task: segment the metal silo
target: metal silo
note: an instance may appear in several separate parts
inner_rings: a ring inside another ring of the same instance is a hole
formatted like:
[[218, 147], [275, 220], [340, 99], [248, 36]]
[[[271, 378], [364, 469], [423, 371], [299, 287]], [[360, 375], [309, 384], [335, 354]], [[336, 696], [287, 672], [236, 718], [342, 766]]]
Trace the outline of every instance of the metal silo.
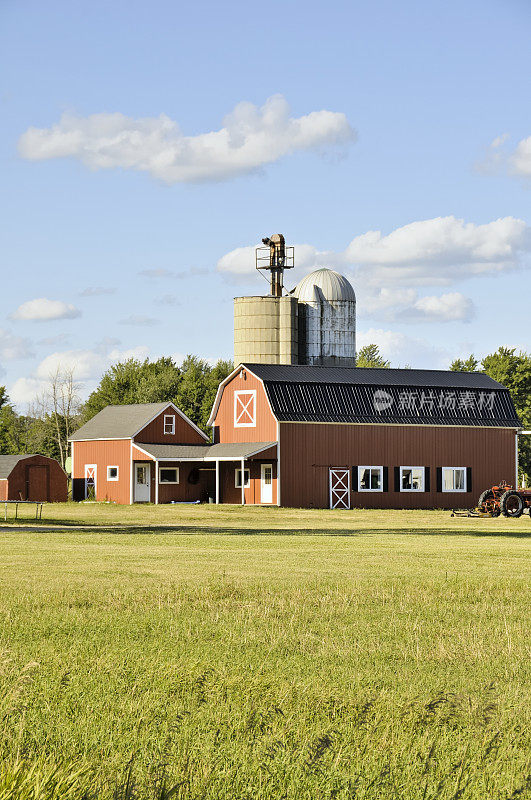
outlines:
[[356, 366], [356, 299], [353, 287], [345, 277], [330, 269], [322, 268], [311, 273], [301, 280], [293, 292], [298, 301], [299, 357], [299, 364], [335, 366]]

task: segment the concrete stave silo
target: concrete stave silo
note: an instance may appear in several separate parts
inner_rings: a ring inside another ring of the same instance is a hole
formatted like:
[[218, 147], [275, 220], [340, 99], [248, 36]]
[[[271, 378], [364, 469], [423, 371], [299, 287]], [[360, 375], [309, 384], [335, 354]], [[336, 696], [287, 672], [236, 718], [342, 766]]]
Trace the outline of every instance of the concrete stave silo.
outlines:
[[304, 277], [296, 287], [293, 293], [298, 302], [299, 364], [330, 366], [356, 366], [356, 299], [353, 287], [346, 278], [333, 270], [321, 268]]

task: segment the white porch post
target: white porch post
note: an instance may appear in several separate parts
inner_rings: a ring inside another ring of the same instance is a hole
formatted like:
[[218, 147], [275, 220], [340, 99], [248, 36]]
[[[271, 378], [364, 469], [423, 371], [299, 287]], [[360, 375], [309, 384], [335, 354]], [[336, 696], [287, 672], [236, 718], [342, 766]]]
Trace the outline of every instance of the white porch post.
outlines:
[[159, 504], [159, 464], [158, 460], [155, 460], [155, 504]]
[[241, 504], [245, 506], [245, 479], [244, 475], [245, 467], [244, 468], [245, 463], [245, 459], [243, 457], [241, 460]]
[[219, 504], [220, 495], [219, 478], [219, 459], [215, 459], [215, 504]]

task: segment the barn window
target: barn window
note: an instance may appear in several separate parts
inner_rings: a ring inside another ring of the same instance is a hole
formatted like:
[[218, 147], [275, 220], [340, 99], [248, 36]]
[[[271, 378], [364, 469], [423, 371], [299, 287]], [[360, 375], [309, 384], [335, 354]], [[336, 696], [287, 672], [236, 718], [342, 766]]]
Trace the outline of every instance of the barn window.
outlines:
[[256, 427], [256, 390], [239, 390], [234, 392], [234, 427]]
[[423, 492], [425, 489], [425, 467], [400, 467], [400, 492]]
[[169, 484], [167, 483], [175, 484], [179, 483], [179, 467], [159, 467], [159, 484]]
[[467, 470], [463, 467], [442, 467], [442, 492], [467, 492]]
[[164, 415], [164, 434], [171, 435], [175, 435], [175, 415]]
[[362, 491], [383, 492], [383, 466], [358, 466], [358, 491]]
[[[235, 470], [235, 488], [242, 488], [242, 471], [240, 467]], [[244, 469], [244, 488], [248, 488], [250, 485], [250, 469]]]
[[118, 481], [119, 479], [119, 467], [117, 466], [107, 466], [107, 481]]

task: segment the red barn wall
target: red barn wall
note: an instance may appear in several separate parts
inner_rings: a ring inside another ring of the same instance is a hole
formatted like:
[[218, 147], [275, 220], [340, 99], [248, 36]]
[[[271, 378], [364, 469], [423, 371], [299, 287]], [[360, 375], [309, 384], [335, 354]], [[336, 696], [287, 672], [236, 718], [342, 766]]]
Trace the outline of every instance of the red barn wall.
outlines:
[[8, 499], [8, 483], [7, 479], [0, 479], [0, 501], [4, 501]]
[[[97, 464], [96, 499], [102, 501], [107, 500], [122, 504], [130, 504], [131, 469], [130, 464], [131, 440], [96, 440], [88, 441], [73, 442], [73, 500], [85, 500], [85, 465]], [[119, 466], [119, 481], [107, 481], [107, 466]]]
[[[140, 443], [167, 444], [204, 444], [205, 440], [191, 425], [172, 409], [169, 409], [159, 415], [140, 432], [140, 433], [133, 438]], [[175, 434], [164, 434], [164, 415], [175, 415]]]
[[[179, 484], [159, 484], [159, 504], [168, 503], [172, 501], [188, 502], [198, 500], [207, 501], [209, 495], [215, 497], [215, 473], [213, 468], [210, 472], [210, 465], [202, 462], [159, 462], [159, 467], [179, 467]], [[155, 485], [154, 466], [153, 464], [151, 480], [151, 501], [155, 503]], [[198, 483], [190, 483], [188, 479], [193, 469], [198, 471]]]
[[[250, 486], [245, 489], [245, 504], [260, 504], [261, 500], [261, 463], [271, 464], [273, 472], [273, 494], [272, 505], [277, 504], [277, 464], [276, 459], [248, 460], [245, 463], [245, 468], [250, 470]], [[241, 504], [241, 488], [236, 488], [235, 483], [235, 470], [240, 468], [240, 464], [235, 462], [220, 462], [220, 503], [237, 504]]]
[[[503, 479], [512, 484], [515, 479], [515, 432], [509, 429], [449, 427], [319, 424], [314, 423], [280, 423], [281, 505], [293, 507], [329, 507], [329, 467], [349, 467], [361, 465], [387, 466], [389, 471], [389, 492], [351, 492], [351, 506], [373, 508], [444, 508], [475, 506], [480, 492]], [[430, 466], [430, 491], [415, 493], [394, 492], [394, 466]], [[436, 468], [443, 466], [470, 467], [472, 471], [472, 491], [465, 493], [445, 493], [436, 491]]]
[[[262, 382], [248, 371], [244, 371], [247, 379], [243, 379], [240, 372], [224, 387], [220, 403], [214, 423], [214, 442], [226, 443], [231, 442], [265, 442], [277, 440], [277, 423], [271, 411]], [[256, 425], [252, 427], [235, 427], [234, 422], [234, 393], [239, 390], [256, 390]]]

